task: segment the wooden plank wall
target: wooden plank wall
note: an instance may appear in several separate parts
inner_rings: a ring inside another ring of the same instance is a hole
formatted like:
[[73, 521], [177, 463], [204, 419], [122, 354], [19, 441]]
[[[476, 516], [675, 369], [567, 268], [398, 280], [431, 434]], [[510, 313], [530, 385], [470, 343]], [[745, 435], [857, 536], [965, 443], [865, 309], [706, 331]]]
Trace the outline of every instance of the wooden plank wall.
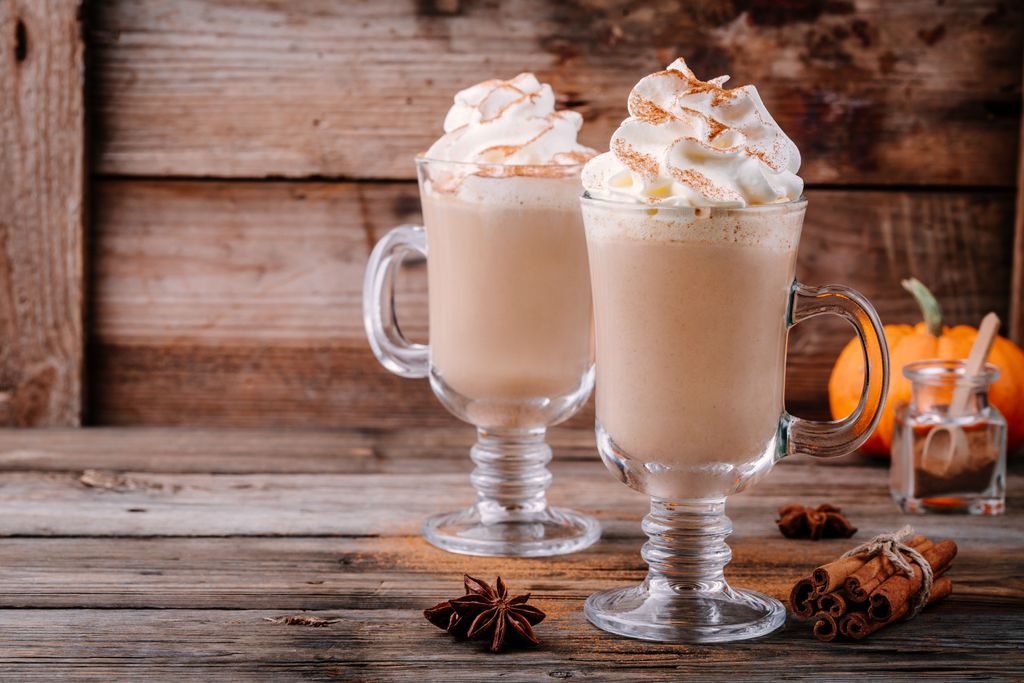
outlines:
[[[638, 78], [683, 54], [700, 76], [731, 73], [736, 84], [755, 82], [772, 112], [802, 151], [810, 205], [800, 259], [800, 276], [811, 283], [846, 282], [866, 292], [887, 322], [916, 320], [914, 307], [898, 280], [912, 274], [932, 286], [953, 322], [975, 322], [987, 309], [1009, 314], [1018, 139], [1020, 134], [1024, 7], [999, 0], [811, 0], [781, 3], [701, 0], [695, 2], [414, 0], [335, 1], [111, 0], [88, 4], [89, 98], [95, 143], [89, 325], [90, 421], [107, 424], [337, 426], [381, 427], [451, 422], [423, 382], [394, 379], [375, 363], [363, 338], [358, 305], [362, 271], [370, 246], [391, 225], [420, 217], [412, 158], [436, 137], [453, 92], [481, 79], [532, 70], [554, 86], [562, 104], [585, 115], [584, 141], [601, 149], [624, 114], [626, 94]], [[792, 340], [787, 401], [795, 412], [820, 416], [829, 366], [850, 333], [842, 325], [816, 322], [799, 327]], [[425, 279], [422, 267], [410, 269], [402, 287], [403, 326], [425, 337]]]
[[83, 199], [85, 175], [84, 144], [83, 44], [78, 0], [0, 0], [0, 426], [77, 425], [81, 420], [82, 401], [83, 327]]

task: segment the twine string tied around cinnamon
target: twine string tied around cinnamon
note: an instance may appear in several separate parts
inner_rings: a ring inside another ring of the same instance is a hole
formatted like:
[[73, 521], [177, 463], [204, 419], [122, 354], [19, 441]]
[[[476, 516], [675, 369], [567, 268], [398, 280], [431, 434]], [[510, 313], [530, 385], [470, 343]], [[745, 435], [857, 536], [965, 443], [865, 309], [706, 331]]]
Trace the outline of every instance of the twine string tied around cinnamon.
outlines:
[[910, 561], [920, 566], [922, 573], [922, 582], [921, 589], [913, 598], [907, 619], [913, 619], [927, 603], [933, 586], [934, 577], [931, 564], [916, 550], [902, 542], [913, 535], [914, 529], [908, 525], [897, 531], [881, 534], [845, 553], [842, 558], [862, 555], [869, 558], [882, 554], [888, 559], [906, 576], [913, 576], [913, 567]]

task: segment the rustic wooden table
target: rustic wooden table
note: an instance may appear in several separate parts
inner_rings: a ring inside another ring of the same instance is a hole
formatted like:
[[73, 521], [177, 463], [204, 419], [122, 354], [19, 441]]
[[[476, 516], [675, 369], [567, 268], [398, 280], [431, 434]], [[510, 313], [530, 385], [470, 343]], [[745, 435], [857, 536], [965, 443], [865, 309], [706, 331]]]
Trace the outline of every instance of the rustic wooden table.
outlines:
[[[774, 511], [781, 503], [830, 501], [844, 507], [860, 528], [857, 540], [911, 521], [923, 534], [954, 538], [962, 547], [954, 567], [955, 594], [918, 618], [855, 644], [816, 642], [807, 626], [794, 622], [766, 639], [727, 646], [684, 646], [630, 641], [602, 633], [584, 621], [581, 602], [591, 591], [639, 580], [645, 570], [639, 554], [645, 499], [613, 480], [596, 459], [589, 431], [555, 431], [552, 500], [596, 513], [604, 525], [604, 539], [584, 553], [546, 560], [468, 558], [437, 551], [419, 538], [418, 525], [426, 515], [469, 502], [469, 428], [372, 433], [88, 429], [0, 433], [0, 679], [279, 679], [455, 680], [576, 678], [668, 680], [700, 675], [703, 679], [868, 678], [888, 673], [946, 678], [1024, 677], [1024, 496], [1024, 462], [1019, 461], [1009, 481], [1009, 513], [1002, 518], [902, 517], [886, 496], [886, 468], [855, 458], [831, 463], [785, 462], [752, 491], [731, 500], [733, 562], [727, 571], [733, 582], [783, 598], [795, 578], [850, 546], [851, 541], [788, 541], [774, 527]], [[421, 618], [421, 609], [459, 592], [463, 571], [491, 579], [499, 572], [516, 590], [529, 591], [550, 616], [538, 629], [541, 647], [493, 656], [476, 643], [455, 642]], [[290, 625], [269, 620], [302, 612], [335, 621], [324, 627]]]

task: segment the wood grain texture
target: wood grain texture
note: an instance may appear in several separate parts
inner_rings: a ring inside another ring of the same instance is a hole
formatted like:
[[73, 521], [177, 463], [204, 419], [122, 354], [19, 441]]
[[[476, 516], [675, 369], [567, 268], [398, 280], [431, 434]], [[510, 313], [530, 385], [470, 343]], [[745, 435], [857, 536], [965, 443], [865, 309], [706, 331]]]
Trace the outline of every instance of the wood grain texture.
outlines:
[[[424, 383], [402, 380], [379, 367], [365, 342], [361, 318], [362, 275], [371, 245], [393, 224], [420, 221], [416, 186], [408, 183], [326, 183], [105, 180], [97, 184], [97, 223], [94, 255], [91, 372], [93, 420], [100, 423], [211, 426], [323, 426], [384, 427], [412, 424], [455, 425]], [[933, 287], [950, 322], [975, 322], [990, 309], [1006, 315], [1011, 266], [1013, 196], [1011, 192], [880, 192], [812, 190], [800, 255], [799, 278], [814, 284], [837, 282], [857, 287], [873, 301], [885, 322], [917, 321], [916, 305], [898, 283], [911, 274]], [[790, 345], [788, 400], [792, 411], [821, 417], [830, 364], [851, 335], [844, 322], [815, 320], [795, 328]], [[418, 339], [426, 339], [426, 268], [421, 264], [409, 267], [400, 279], [399, 306], [403, 329]], [[574, 423], [583, 426], [593, 417], [589, 409]]]
[[[646, 566], [639, 554], [639, 514], [619, 524], [619, 535], [606, 535], [598, 547], [559, 559], [553, 568], [550, 560], [506, 560], [457, 556], [440, 552], [418, 537], [269, 537], [53, 538], [25, 537], [0, 539], [6, 565], [0, 580], [0, 609], [272, 609], [287, 610], [364, 609], [371, 600], [374, 609], [398, 609], [419, 604], [426, 608], [457, 585], [462, 572], [491, 579], [499, 573], [520, 591], [546, 595], [546, 599], [565, 600], [643, 578]], [[784, 600], [800, 572], [840, 556], [853, 542], [788, 543], [756, 516], [747, 515], [740, 525], [732, 515], [739, 532], [728, 541], [736, 559], [728, 571], [730, 581], [765, 592]], [[993, 552], [990, 539], [958, 539], [961, 554], [956, 566], [957, 594], [976, 607], [1024, 608], [1024, 586], [1012, 551], [1021, 552], [1021, 544]]]
[[[376, 430], [310, 430], [212, 429], [142, 428], [90, 427], [86, 433], [76, 429], [4, 430], [0, 452], [0, 471], [77, 472], [87, 469], [114, 471], [137, 469], [154, 473], [218, 474], [321, 473], [420, 473], [427, 467], [434, 473], [465, 472], [469, 448], [476, 440], [475, 430], [462, 424], [447, 428]], [[594, 438], [591, 424], [580, 429], [556, 428], [547, 433], [547, 442], [556, 450], [559, 460], [594, 461]], [[285, 458], [280, 455], [293, 447], [297, 433], [302, 442], [298, 458]], [[125, 445], [120, 444], [126, 433], [131, 437]]]
[[[778, 680], [782, 679], [855, 680], [896, 677], [1017, 679], [1023, 676], [1024, 582], [1019, 572], [1024, 472], [1015, 460], [1008, 479], [1009, 503], [1005, 517], [915, 517], [913, 523], [921, 533], [955, 539], [961, 548], [952, 572], [956, 589], [945, 603], [856, 645], [818, 643], [807, 625], [795, 622], [765, 639], [725, 646], [689, 646], [633, 641], [605, 634], [584, 621], [581, 602], [590, 592], [642, 579], [640, 520], [646, 499], [617, 482], [597, 461], [591, 431], [555, 429], [554, 487], [564, 501], [599, 514], [606, 532], [599, 544], [581, 553], [546, 559], [471, 558], [444, 553], [427, 545], [417, 534], [421, 515], [454, 504], [469, 489], [465, 429], [302, 432], [105, 429], [0, 431], [0, 677], [16, 680], [92, 679], [345, 680], [536, 680], [548, 677], [608, 680]], [[827, 500], [841, 505], [861, 529], [855, 540], [905, 523], [886, 494], [887, 469], [875, 461], [846, 457], [836, 461], [785, 460], [757, 487], [730, 500], [732, 562], [726, 572], [732, 582], [784, 598], [793, 579], [851, 546], [852, 540], [802, 542], [783, 539], [773, 521], [779, 502]], [[489, 578], [500, 573], [515, 590], [529, 591], [549, 616], [538, 628], [542, 646], [490, 657], [475, 643], [456, 643], [421, 619], [421, 609], [459, 590], [462, 571]], [[336, 621], [321, 629], [273, 623], [267, 620], [301, 612]], [[41, 527], [35, 514], [44, 500], [64, 510]], [[122, 488], [81, 484], [82, 472], [98, 469], [90, 480], [135, 482]], [[294, 535], [327, 527], [337, 530], [327, 535]]]
[[[416, 537], [424, 517], [472, 504], [474, 497], [469, 481], [468, 449], [461, 445], [452, 451], [464, 459], [437, 471], [424, 457], [419, 470], [406, 466], [399, 472], [299, 473], [206, 474], [145, 472], [137, 469], [54, 472], [21, 471], [0, 473], [0, 536], [79, 537], [247, 536]], [[739, 526], [747, 522], [766, 534], [776, 534], [774, 510], [792, 500], [797, 490], [844, 508], [865, 535], [882, 532], [893, 523], [894, 508], [880, 503], [888, 493], [885, 466], [863, 464], [834, 471], [789, 463], [757, 486], [757, 495], [740, 495], [729, 501], [729, 514]], [[622, 495], [615, 495], [616, 482], [603, 468], [592, 446], [588, 459], [561, 459], [556, 455], [555, 481], [547, 493], [553, 504], [591, 511], [604, 524], [609, 539], [632, 533], [627, 528], [646, 512], [647, 500], [623, 487]], [[981, 520], [959, 522], [966, 538], [982, 538], [1003, 528], [1004, 523]], [[922, 533], [947, 533], [948, 520], [932, 517], [913, 522]], [[299, 451], [284, 451], [282, 457], [302, 457]], [[410, 496], [418, 486], [430, 494]], [[301, 449], [302, 434], [296, 434], [293, 443]]]
[[84, 170], [83, 47], [78, 0], [1, 0], [0, 5], [0, 277], [0, 425], [72, 425], [80, 422], [82, 391], [83, 325], [83, 215]]
[[704, 78], [731, 72], [735, 84], [756, 83], [771, 112], [804, 152], [803, 176], [811, 183], [957, 184], [1012, 187], [1019, 125], [1024, 9], [1016, 2], [966, 0], [746, 2], [710, 0], [649, 3], [628, 0], [485, 2], [390, 0], [339, 3], [328, 0], [234, 2], [202, 0], [119, 0], [91, 3], [89, 39], [97, 67], [91, 102], [99, 120], [98, 170], [107, 174], [249, 177], [413, 178], [412, 157], [435, 140], [454, 92], [482, 79], [532, 70], [553, 85], [563, 105], [580, 110], [586, 120], [582, 139], [601, 149], [625, 114], [626, 95], [639, 78], [683, 55]]
[[[805, 625], [790, 623], [785, 630], [750, 644], [727, 646], [684, 646], [624, 641], [598, 631], [586, 622], [580, 611], [583, 595], [564, 602], [545, 601], [545, 608], [565, 611], [537, 628], [544, 644], [538, 648], [492, 656], [473, 643], [457, 643], [422, 620], [421, 607], [387, 610], [328, 610], [303, 613], [338, 621], [322, 629], [267, 622], [295, 612], [263, 610], [1, 610], [6, 638], [0, 645], [0, 659], [7, 674], [20, 681], [66, 679], [160, 681], [202, 679], [241, 681], [319, 680], [420, 682], [430, 680], [473, 683], [494, 679], [517, 682], [584, 677], [604, 681], [677, 681], [687, 676], [714, 681], [837, 680], [895, 679], [905, 678], [943, 680], [987, 679], [1014, 680], [1024, 673], [1015, 640], [1021, 637], [1019, 622], [1008, 609], [993, 617], [990, 609], [978, 609], [955, 594], [942, 604], [943, 614], [934, 611], [859, 644], [823, 644], [813, 639]], [[982, 618], [990, 619], [990, 632], [1001, 634], [995, 642], [973, 627]]]

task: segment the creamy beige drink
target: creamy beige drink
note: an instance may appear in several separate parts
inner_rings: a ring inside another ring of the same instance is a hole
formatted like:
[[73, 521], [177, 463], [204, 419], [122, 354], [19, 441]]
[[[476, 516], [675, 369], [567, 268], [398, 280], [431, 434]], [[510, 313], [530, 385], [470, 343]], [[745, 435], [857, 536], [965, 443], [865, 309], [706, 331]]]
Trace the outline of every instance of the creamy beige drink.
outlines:
[[527, 400], [562, 396], [576, 391], [591, 365], [591, 295], [584, 233], [579, 210], [579, 181], [574, 172], [563, 178], [476, 178], [469, 180], [481, 193], [475, 197], [425, 193], [422, 197], [429, 252], [429, 298], [431, 359], [436, 373], [451, 390], [473, 399]]
[[757, 460], [773, 445], [782, 411], [788, 291], [793, 279], [802, 212], [784, 214], [768, 211], [748, 217], [724, 215], [701, 217], [667, 209], [650, 216], [645, 211], [623, 216], [595, 205], [585, 207], [597, 307], [597, 407], [600, 424], [621, 449], [645, 460], [668, 465], [699, 466], [710, 462], [740, 465]]
[[[610, 152], [589, 162], [582, 177], [589, 196], [583, 203], [595, 300], [598, 422], [615, 468], [635, 471], [638, 477], [649, 477], [648, 492], [671, 499], [725, 496], [746, 470], [771, 466], [783, 407], [787, 311], [803, 214], [797, 149], [778, 128], [751, 87], [724, 90], [724, 78], [703, 83], [679, 59], [669, 69], [641, 79], [629, 98], [629, 117], [612, 137]], [[622, 465], [624, 459], [643, 466]]]
[[469, 402], [463, 407], [472, 421], [492, 426], [540, 426], [550, 419], [563, 397], [589, 391], [592, 380], [591, 301], [585, 238], [579, 210], [579, 170], [594, 151], [576, 144], [576, 134], [582, 121], [576, 112], [555, 111], [552, 90], [527, 73], [509, 81], [487, 81], [457, 94], [445, 122], [446, 135], [431, 147], [419, 165], [428, 251], [431, 373], [447, 399]]

